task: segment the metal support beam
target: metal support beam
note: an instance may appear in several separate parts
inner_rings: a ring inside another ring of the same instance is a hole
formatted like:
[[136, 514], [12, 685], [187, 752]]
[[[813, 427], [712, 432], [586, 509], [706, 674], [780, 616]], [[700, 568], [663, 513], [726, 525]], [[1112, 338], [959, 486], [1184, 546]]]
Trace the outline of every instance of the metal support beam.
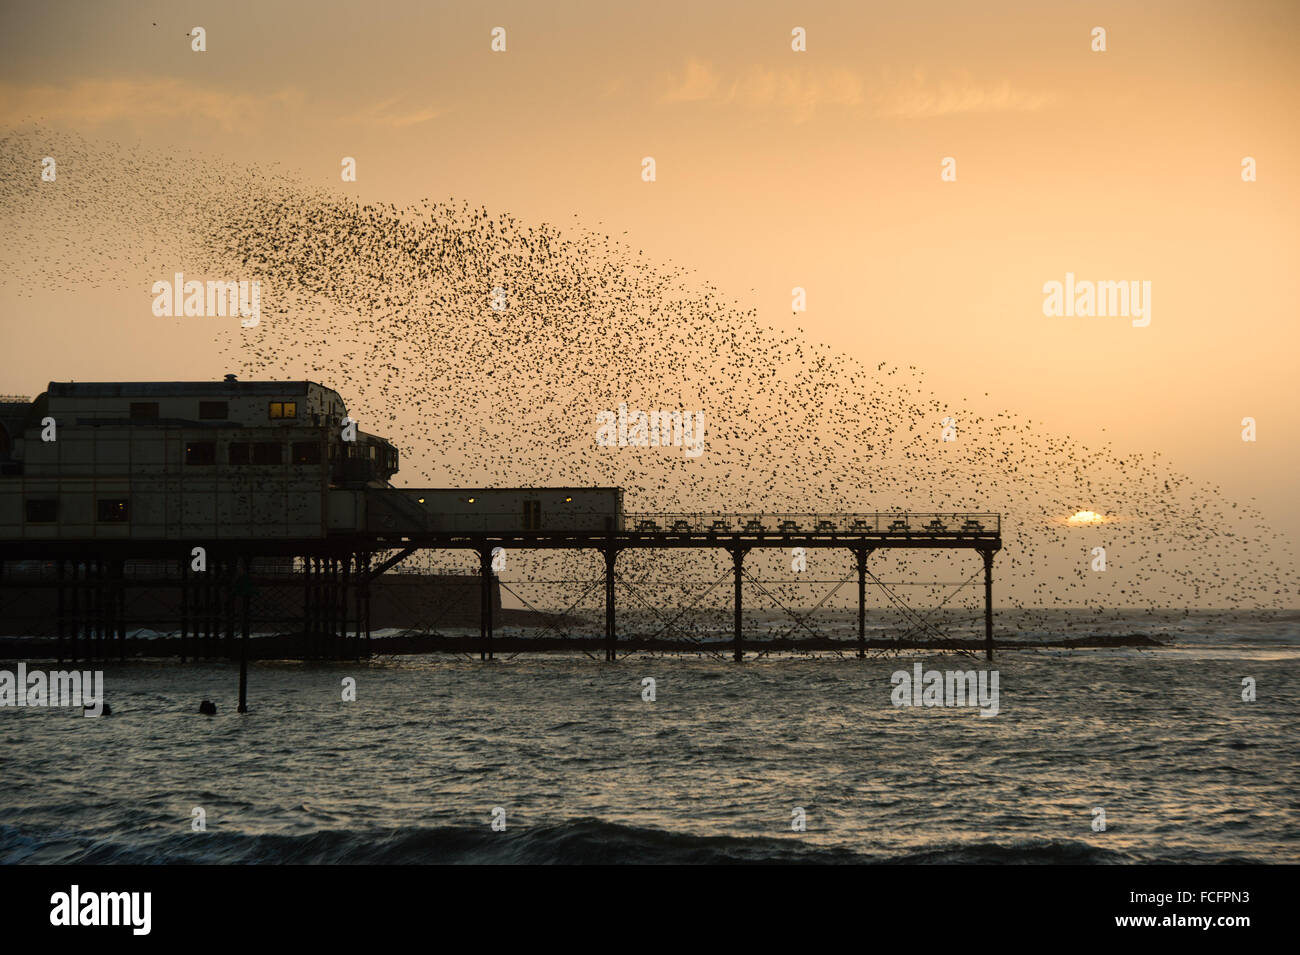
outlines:
[[79, 659], [79, 645], [81, 622], [80, 608], [81, 566], [81, 561], [74, 559], [71, 563], [71, 584], [70, 588], [71, 602], [71, 660], [75, 662]]
[[616, 657], [615, 565], [618, 552], [617, 548], [609, 547], [604, 550], [605, 566], [605, 625], [606, 647], [605, 660], [614, 661]]
[[243, 559], [243, 576], [240, 580], [238, 588], [241, 594], [242, 633], [240, 643], [240, 665], [238, 713], [247, 713], [247, 664], [251, 619], [251, 594], [252, 590], [251, 571], [251, 559], [245, 555]]
[[126, 635], [126, 587], [125, 560], [116, 560], [114, 564], [113, 574], [115, 583], [115, 595], [116, 599], [114, 610], [119, 649], [119, 661], [125, 661]]
[[179, 561], [180, 570], [181, 605], [180, 638], [181, 662], [186, 662], [186, 644], [189, 625], [189, 608], [190, 592], [189, 569], [190, 565], [188, 556], [182, 556]]
[[479, 550], [480, 560], [481, 594], [480, 660], [493, 660], [493, 654], [491, 642], [493, 633], [492, 610], [492, 556], [490, 548], [486, 547]]
[[225, 658], [232, 659], [235, 655], [235, 582], [239, 571], [238, 558], [226, 556], [222, 560], [220, 566], [222, 575], [220, 579], [225, 599], [224, 604], [225, 628]]
[[376, 565], [372, 570], [368, 570], [368, 576], [373, 577], [379, 576], [395, 565], [417, 551], [417, 546], [413, 545], [402, 549], [395, 555]]
[[867, 559], [871, 552], [871, 548], [854, 548], [857, 568], [858, 586], [858, 658], [864, 658], [866, 654], [865, 605]]
[[743, 568], [743, 561], [748, 548], [731, 548], [734, 567], [734, 637], [733, 658], [735, 662], [741, 662], [743, 658], [742, 625], [743, 615], [742, 580]]
[[982, 550], [981, 553], [984, 561], [985, 579], [985, 643], [986, 661], [994, 660], [992, 601], [992, 578], [993, 550]]
[[349, 606], [352, 576], [351, 572], [352, 562], [352, 554], [349, 550], [342, 559], [342, 579], [340, 591], [340, 623], [336, 657], [343, 660], [347, 655], [347, 649], [349, 625]]
[[66, 587], [65, 581], [66, 565], [65, 561], [61, 559], [57, 561], [57, 631], [58, 661], [61, 665], [64, 660], [64, 644], [66, 625], [65, 591]]
[[366, 570], [362, 580], [360, 597], [362, 601], [361, 617], [365, 643], [364, 648], [366, 656], [369, 656], [369, 642], [371, 638], [370, 607], [370, 582], [372, 575], [369, 568], [371, 559], [371, 553], [367, 551], [364, 557]]
[[337, 592], [338, 564], [337, 559], [331, 556], [325, 559], [326, 573], [323, 598], [324, 626], [320, 643], [321, 657], [333, 656], [335, 638], [337, 633]]

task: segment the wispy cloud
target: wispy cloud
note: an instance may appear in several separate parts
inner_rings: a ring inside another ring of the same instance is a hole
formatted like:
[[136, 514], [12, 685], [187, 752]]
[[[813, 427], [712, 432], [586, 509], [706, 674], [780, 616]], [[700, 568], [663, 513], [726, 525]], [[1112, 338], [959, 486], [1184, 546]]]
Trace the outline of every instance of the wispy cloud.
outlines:
[[352, 123], [367, 123], [378, 126], [393, 128], [402, 128], [423, 123], [445, 114], [446, 110], [426, 105], [420, 106], [404, 106], [402, 97], [394, 97], [374, 105], [355, 110], [347, 119]]
[[[147, 77], [83, 79], [65, 85], [0, 83], [0, 125], [14, 126], [28, 121], [61, 122], [83, 128], [124, 120], [140, 127], [179, 122], [198, 123], [228, 132], [282, 121], [291, 115], [299, 117], [310, 101], [302, 89], [288, 88], [257, 94], [218, 91], [177, 77]], [[358, 105], [350, 114], [332, 117], [349, 123], [391, 128], [403, 128], [425, 123], [447, 112], [430, 104], [410, 104], [399, 96], [374, 104]]]
[[667, 87], [658, 99], [660, 103], [700, 102], [717, 98], [721, 83], [719, 76], [707, 62], [691, 58], [686, 63], [681, 75], [664, 74], [660, 78], [661, 85]]
[[829, 106], [851, 107], [863, 103], [862, 81], [852, 72], [844, 69], [826, 70], [797, 69], [781, 70], [754, 68], [733, 77], [723, 77], [707, 62], [691, 58], [679, 74], [666, 74], [660, 77], [661, 93], [658, 99], [661, 104], [710, 103], [721, 105], [739, 105], [752, 109], [780, 109], [794, 112], [798, 118], [806, 118], [819, 108]]
[[692, 58], [677, 72], [659, 76], [657, 101], [664, 105], [696, 103], [721, 106], [738, 105], [753, 109], [781, 109], [793, 113], [797, 119], [806, 119], [824, 107], [865, 108], [880, 116], [923, 118], [960, 114], [1037, 111], [1056, 99], [1051, 92], [1020, 90], [1005, 80], [988, 85], [965, 75], [935, 82], [919, 71], [905, 78], [881, 77], [871, 81], [853, 70], [794, 67], [783, 69], [754, 68], [728, 77], [706, 61]]
[[215, 124], [225, 131], [231, 131], [274, 113], [299, 109], [304, 99], [301, 91], [289, 89], [257, 94], [221, 92], [172, 77], [139, 77], [135, 78], [84, 79], [64, 85], [0, 83], [0, 123], [12, 125], [30, 120], [71, 123], [80, 126], [91, 126], [124, 120], [139, 124], [185, 120]]
[[1032, 91], [1016, 88], [1007, 80], [991, 84], [982, 84], [968, 76], [936, 81], [918, 72], [906, 79], [896, 80], [884, 79], [872, 99], [878, 115], [911, 118], [927, 118], [959, 114], [1035, 112], [1052, 104], [1056, 99], [1055, 93], [1045, 90]]

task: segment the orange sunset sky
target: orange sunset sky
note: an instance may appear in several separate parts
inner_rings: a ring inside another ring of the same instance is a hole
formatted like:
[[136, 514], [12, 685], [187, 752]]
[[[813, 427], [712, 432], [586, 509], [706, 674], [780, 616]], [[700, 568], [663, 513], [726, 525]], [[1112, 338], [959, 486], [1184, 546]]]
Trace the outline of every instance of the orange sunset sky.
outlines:
[[[1290, 422], [1296, 389], [1300, 143], [1300, 5], [1293, 2], [602, 3], [590, 2], [53, 3], [0, 7], [0, 123], [7, 132], [37, 125], [86, 138], [281, 168], [306, 184], [394, 205], [453, 197], [525, 218], [616, 233], [656, 261], [681, 264], [757, 311], [759, 321], [870, 362], [921, 367], [931, 385], [989, 411], [1008, 408], [1091, 445], [1161, 453], [1174, 468], [1216, 483], [1295, 537], [1294, 476], [1300, 458]], [[0, 283], [0, 392], [37, 394], [49, 380], [214, 378], [229, 370], [196, 329], [164, 329], [140, 321], [140, 296], [109, 289], [22, 288]], [[1045, 317], [1042, 286], [1070, 271], [1081, 279], [1151, 281], [1151, 325], [1135, 329], [1125, 317]], [[197, 24], [206, 29], [208, 52], [195, 54], [186, 35]], [[340, 182], [340, 157], [357, 157], [358, 182]], [[1258, 419], [1258, 442], [1240, 440], [1242, 417]], [[492, 27], [507, 28], [507, 52], [491, 52]], [[807, 312], [791, 313], [792, 287], [807, 289]], [[657, 181], [641, 181], [641, 157], [656, 158]], [[806, 28], [807, 52], [791, 51], [792, 28]], [[956, 182], [940, 181], [942, 158], [956, 159]], [[1257, 160], [1258, 182], [1242, 182], [1245, 156]], [[1092, 51], [1090, 32], [1105, 27], [1107, 51]]]

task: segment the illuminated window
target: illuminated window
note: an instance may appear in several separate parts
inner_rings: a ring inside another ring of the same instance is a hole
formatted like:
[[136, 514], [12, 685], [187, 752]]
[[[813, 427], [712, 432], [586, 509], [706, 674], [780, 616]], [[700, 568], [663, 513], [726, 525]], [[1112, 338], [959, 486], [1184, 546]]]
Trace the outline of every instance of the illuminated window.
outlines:
[[269, 417], [272, 419], [292, 419], [297, 417], [296, 402], [288, 401], [276, 401], [269, 404]]
[[214, 465], [216, 460], [216, 442], [190, 442], [185, 445], [185, 465]]
[[98, 499], [97, 504], [97, 518], [99, 522], [112, 523], [129, 521], [129, 502], [124, 499]]

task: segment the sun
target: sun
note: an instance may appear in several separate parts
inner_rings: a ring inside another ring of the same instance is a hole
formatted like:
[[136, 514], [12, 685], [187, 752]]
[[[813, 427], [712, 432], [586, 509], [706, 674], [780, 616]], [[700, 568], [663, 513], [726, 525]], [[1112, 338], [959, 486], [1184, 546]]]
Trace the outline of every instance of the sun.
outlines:
[[1096, 512], [1089, 510], [1080, 510], [1067, 518], [1067, 522], [1073, 524], [1095, 524], [1104, 523], [1106, 518]]

